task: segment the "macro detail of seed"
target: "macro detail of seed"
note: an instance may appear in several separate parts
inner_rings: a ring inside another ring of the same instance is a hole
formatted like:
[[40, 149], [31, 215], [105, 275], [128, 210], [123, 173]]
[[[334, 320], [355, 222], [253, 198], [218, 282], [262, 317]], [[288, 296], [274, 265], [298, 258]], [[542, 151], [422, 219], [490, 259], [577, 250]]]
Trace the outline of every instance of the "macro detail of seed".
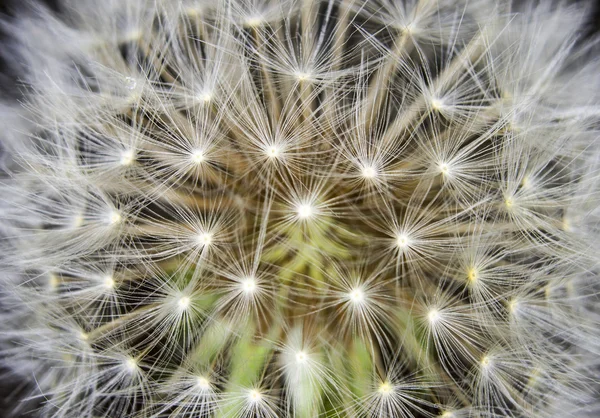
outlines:
[[591, 9], [578, 3], [463, 0], [60, 0], [55, 11], [28, 0], [1, 24], [10, 34], [2, 51], [19, 75], [20, 99], [1, 103], [0, 208], [1, 326], [0, 351], [8, 378], [19, 383], [11, 401], [15, 416], [72, 417], [293, 417], [297, 418], [334, 417], [596, 417], [600, 412], [600, 324], [598, 271], [600, 248], [600, 71], [596, 43], [581, 35]]

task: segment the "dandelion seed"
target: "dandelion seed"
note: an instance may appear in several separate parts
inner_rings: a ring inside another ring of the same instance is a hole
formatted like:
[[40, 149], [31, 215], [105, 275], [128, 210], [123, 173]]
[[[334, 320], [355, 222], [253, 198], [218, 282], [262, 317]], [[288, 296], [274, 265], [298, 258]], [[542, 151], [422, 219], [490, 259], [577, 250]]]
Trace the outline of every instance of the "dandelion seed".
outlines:
[[445, 104], [443, 100], [442, 99], [434, 98], [430, 101], [432, 109], [433, 109], [437, 111], [441, 111], [445, 108]]
[[125, 77], [125, 85], [128, 90], [135, 90], [137, 86], [137, 82], [135, 78], [131, 77], [127, 76], [129, 77]]
[[272, 145], [273, 146], [269, 146], [266, 150], [266, 153], [269, 158], [276, 159], [280, 157], [280, 148], [276, 146]]
[[348, 296], [352, 303], [357, 304], [362, 304], [365, 300], [365, 295], [363, 290], [359, 288], [355, 288], [350, 292]]
[[255, 17], [248, 18], [245, 22], [248, 27], [255, 28], [263, 25], [265, 23], [264, 22], [263, 18], [259, 16], [255, 16]]
[[193, 164], [197, 164], [198, 165], [204, 162], [205, 160], [205, 156], [203, 151], [201, 150], [194, 150], [190, 155], [190, 159]]
[[297, 352], [295, 357], [296, 359], [296, 363], [301, 364], [306, 362], [307, 360], [307, 356], [305, 352], [301, 351], [300, 351], [298, 352]]
[[510, 312], [514, 315], [516, 315], [518, 313], [519, 305], [519, 301], [516, 299], [514, 299], [510, 301], [508, 305], [509, 309], [509, 313]]
[[60, 280], [56, 275], [52, 274], [49, 275], [48, 285], [52, 291], [58, 288], [60, 284]]
[[177, 302], [178, 306], [181, 311], [184, 311], [188, 309], [190, 305], [191, 301], [189, 297], [187, 296], [182, 296]]
[[121, 153], [120, 164], [124, 166], [128, 166], [132, 164], [135, 160], [135, 151], [133, 150], [127, 150]]
[[410, 245], [410, 241], [409, 237], [405, 234], [401, 234], [397, 236], [396, 243], [399, 249], [405, 249], [409, 247]]
[[261, 402], [262, 398], [262, 395], [260, 391], [256, 389], [253, 389], [249, 391], [248, 396], [248, 400], [252, 403], [257, 403]]
[[106, 276], [103, 281], [103, 285], [105, 288], [109, 290], [114, 288], [116, 283], [112, 276]]
[[211, 387], [210, 383], [208, 379], [202, 376], [201, 376], [197, 378], [196, 384], [201, 391], [208, 391]]
[[112, 211], [109, 216], [109, 223], [110, 225], [114, 225], [118, 224], [122, 221], [122, 217], [120, 213], [117, 211]]
[[361, 172], [362, 176], [366, 179], [373, 179], [378, 176], [376, 175], [378, 174], [376, 169], [372, 166], [363, 166], [361, 170]]
[[137, 360], [134, 358], [130, 357], [124, 360], [124, 366], [127, 372], [132, 373], [136, 372], [137, 371], [139, 366]]
[[209, 92], [202, 92], [198, 97], [201, 102], [205, 104], [210, 102], [211, 101], [213, 97], [212, 96]]
[[196, 241], [200, 246], [207, 247], [211, 245], [213, 241], [213, 235], [210, 233], [206, 232], [202, 232], [196, 236]]
[[427, 317], [428, 319], [431, 324], [435, 324], [440, 318], [440, 312], [436, 309], [432, 309], [428, 312]]
[[309, 204], [300, 204], [296, 209], [298, 217], [305, 220], [313, 217], [315, 212], [313, 207]]
[[391, 395], [393, 391], [393, 387], [388, 381], [381, 383], [378, 389], [378, 391], [381, 395], [386, 396], [387, 396]]
[[564, 217], [562, 223], [562, 229], [567, 232], [571, 232], [572, 230], [572, 226], [570, 221], [568, 218]]
[[84, 221], [84, 220], [83, 216], [79, 215], [78, 215], [73, 218], [72, 226], [75, 228], [77, 228], [83, 225]]
[[295, 75], [296, 79], [301, 82], [306, 81], [310, 79], [310, 74], [303, 72], [296, 72]]
[[491, 358], [490, 357], [486, 355], [487, 356], [483, 356], [480, 362], [482, 368], [486, 370], [492, 367], [493, 363]]
[[470, 268], [467, 273], [468, 282], [471, 284], [475, 284], [477, 281], [479, 277], [479, 273], [477, 269], [475, 268]]
[[247, 294], [251, 294], [255, 292], [257, 286], [256, 281], [253, 277], [248, 277], [240, 282], [241, 287], [243, 291]]

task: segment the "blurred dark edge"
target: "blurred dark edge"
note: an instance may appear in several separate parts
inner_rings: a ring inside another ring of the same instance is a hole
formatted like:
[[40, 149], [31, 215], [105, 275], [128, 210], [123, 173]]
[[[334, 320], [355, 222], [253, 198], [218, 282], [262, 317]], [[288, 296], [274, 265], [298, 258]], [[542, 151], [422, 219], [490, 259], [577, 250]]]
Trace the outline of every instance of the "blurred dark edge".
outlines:
[[[10, 415], [10, 411], [13, 409], [14, 393], [22, 384], [17, 377], [11, 375], [9, 371], [0, 366], [0, 418], [6, 417]], [[0, 100], [15, 100], [18, 98], [19, 90], [17, 83], [18, 77], [12, 70], [8, 58], [2, 55], [0, 57]], [[597, 34], [600, 32], [600, 1], [590, 0], [580, 0], [581, 3], [588, 2], [595, 2], [593, 9], [586, 28], [584, 28], [583, 39], [588, 38]], [[22, 0], [0, 0], [0, 14], [9, 19], [18, 19], [18, 7], [22, 2]], [[51, 8], [59, 12], [60, 11], [58, 6], [59, 0], [33, 0], [47, 5]], [[5, 40], [11, 35], [4, 30], [0, 30], [0, 51], [4, 50]], [[35, 415], [29, 414], [22, 414], [21, 417], [32, 417]], [[100, 4], [102, 0], [98, 0]]]

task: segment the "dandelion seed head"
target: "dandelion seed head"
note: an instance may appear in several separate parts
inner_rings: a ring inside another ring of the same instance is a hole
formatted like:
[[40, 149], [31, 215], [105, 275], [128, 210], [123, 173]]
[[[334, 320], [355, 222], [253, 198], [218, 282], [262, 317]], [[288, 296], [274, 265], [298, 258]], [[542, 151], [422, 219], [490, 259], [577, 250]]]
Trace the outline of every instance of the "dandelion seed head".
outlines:
[[528, 0], [517, 8], [494, 1], [360, 0], [303, 1], [273, 0], [146, 2], [139, 0], [57, 0], [58, 12], [14, 2], [27, 9], [6, 21], [10, 71], [27, 85], [16, 100], [6, 98], [0, 106], [0, 177], [0, 240], [2, 247], [0, 290], [0, 344], [6, 371], [37, 391], [25, 408], [46, 416], [258, 416], [262, 418], [336, 416], [522, 416], [535, 411], [539, 416], [586, 415], [597, 409], [593, 384], [600, 327], [597, 305], [600, 160], [597, 129], [600, 118], [600, 80], [592, 42], [579, 36], [590, 10], [576, 4]]
[[83, 216], [79, 215], [77, 215], [73, 218], [72, 225], [75, 228], [77, 228], [83, 225], [84, 221], [84, 220]]

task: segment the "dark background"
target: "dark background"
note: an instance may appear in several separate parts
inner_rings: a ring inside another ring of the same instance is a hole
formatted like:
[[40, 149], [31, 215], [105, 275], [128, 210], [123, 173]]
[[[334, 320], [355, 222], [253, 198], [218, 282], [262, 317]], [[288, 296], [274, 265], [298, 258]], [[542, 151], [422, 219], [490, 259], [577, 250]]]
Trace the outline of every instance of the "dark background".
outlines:
[[[5, 42], [10, 35], [9, 31], [0, 26], [0, 100], [17, 100], [19, 91], [17, 81], [19, 76], [13, 71], [11, 71], [10, 53], [6, 53]], [[22, 383], [15, 376], [11, 376], [6, 369], [0, 368], [0, 418], [8, 417], [11, 409], [12, 400], [11, 395], [16, 391], [18, 392]], [[600, 0], [580, 0], [576, 2], [583, 3], [587, 2], [593, 4], [593, 8], [587, 25], [583, 31], [583, 39], [592, 37], [600, 33]], [[0, 20], [18, 19], [19, 15], [19, 4], [22, 8], [23, 0], [0, 0]], [[45, 4], [60, 13], [60, 10], [58, 6], [59, 0], [28, 0]], [[100, 6], [103, 0], [97, 0]], [[25, 417], [30, 415], [26, 414], [20, 416]], [[512, 0], [518, 2], [523, 0]], [[548, 0], [538, 0], [541, 1], [550, 1]]]

